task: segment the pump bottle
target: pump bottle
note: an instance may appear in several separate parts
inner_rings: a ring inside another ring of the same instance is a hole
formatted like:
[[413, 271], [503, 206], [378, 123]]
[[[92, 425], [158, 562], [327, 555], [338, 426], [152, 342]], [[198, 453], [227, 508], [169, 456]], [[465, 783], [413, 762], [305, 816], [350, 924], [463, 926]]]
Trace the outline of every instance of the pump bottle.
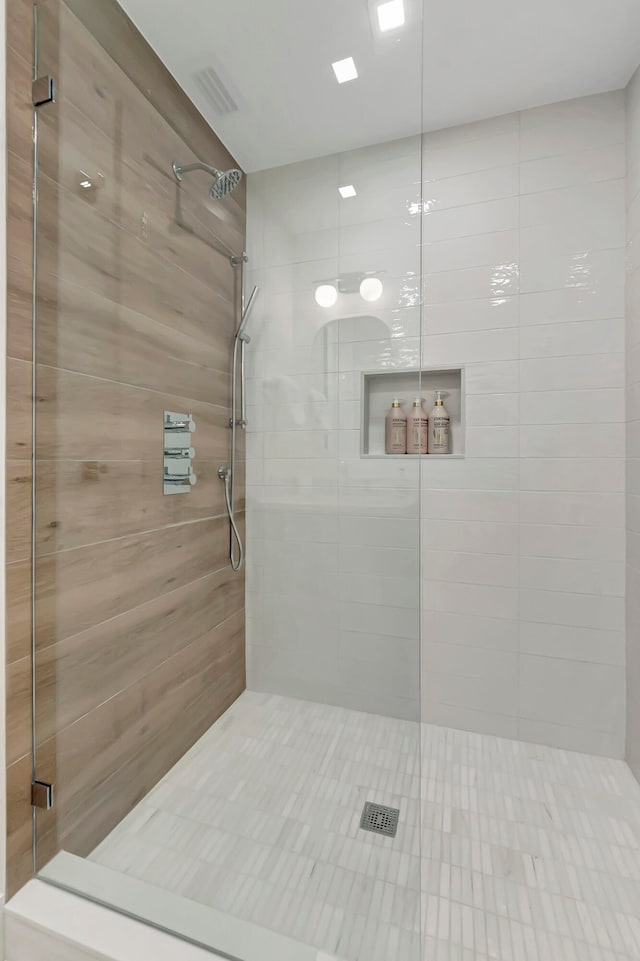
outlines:
[[402, 408], [399, 399], [395, 398], [385, 420], [385, 452], [388, 454], [406, 454], [407, 450], [407, 417]]
[[450, 454], [450, 418], [442, 399], [442, 391], [438, 390], [436, 392], [436, 398], [434, 407], [429, 417], [429, 452], [432, 454]]
[[422, 406], [423, 402], [421, 398], [416, 398], [413, 403], [413, 407], [407, 418], [407, 454], [426, 454], [428, 451], [428, 417]]

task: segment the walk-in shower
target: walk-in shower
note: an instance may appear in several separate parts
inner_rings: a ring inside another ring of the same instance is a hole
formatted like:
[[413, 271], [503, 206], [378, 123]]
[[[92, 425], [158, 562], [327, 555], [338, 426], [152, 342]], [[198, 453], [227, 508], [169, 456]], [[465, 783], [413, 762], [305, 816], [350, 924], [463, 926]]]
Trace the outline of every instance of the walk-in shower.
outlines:
[[[7, 467], [7, 782], [11, 896], [36, 873], [36, 888], [55, 898], [76, 892], [227, 958], [257, 961], [636, 961], [640, 956], [640, 790], [624, 758], [640, 772], [639, 524], [640, 272], [635, 255], [640, 194], [640, 81], [618, 11], [640, 12], [637, 0], [572, 0], [509, 5], [508, 16], [473, 0], [271, 0], [200, 0], [174, 5], [145, 0], [40, 0], [35, 66], [25, 24], [25, 0], [7, 0], [12, 50], [7, 58], [9, 169]], [[450, 424], [450, 447], [425, 453], [420, 431], [443, 390]], [[180, 481], [189, 496], [165, 496], [159, 474], [164, 450], [169, 484]], [[32, 73], [45, 81], [33, 112], [24, 109]], [[155, 956], [140, 925], [130, 942], [143, 958]], [[395, 443], [387, 448], [387, 424], [406, 416]], [[625, 332], [625, 266], [634, 283]], [[32, 268], [30, 205], [34, 205], [36, 277]], [[615, 32], [616, 56], [604, 49]]]

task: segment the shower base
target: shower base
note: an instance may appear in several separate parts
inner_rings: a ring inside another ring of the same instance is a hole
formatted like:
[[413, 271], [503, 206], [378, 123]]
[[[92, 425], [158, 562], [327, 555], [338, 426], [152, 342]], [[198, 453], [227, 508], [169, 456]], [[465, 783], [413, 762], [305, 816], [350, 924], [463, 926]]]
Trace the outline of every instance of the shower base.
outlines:
[[[246, 692], [90, 856], [103, 866], [349, 961], [632, 961], [640, 956], [640, 788], [623, 762], [377, 716], [283, 697]], [[360, 818], [366, 801], [400, 809], [399, 833], [393, 838], [360, 830]]]

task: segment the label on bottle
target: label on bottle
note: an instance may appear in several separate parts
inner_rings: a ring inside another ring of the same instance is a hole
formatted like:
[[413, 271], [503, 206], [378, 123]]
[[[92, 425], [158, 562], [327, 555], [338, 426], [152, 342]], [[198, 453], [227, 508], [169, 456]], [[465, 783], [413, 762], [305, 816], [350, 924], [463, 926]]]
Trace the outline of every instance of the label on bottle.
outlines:
[[449, 437], [450, 421], [448, 417], [440, 417], [434, 416], [432, 419], [432, 434], [433, 440], [431, 453], [449, 453]]
[[413, 453], [417, 453], [426, 454], [428, 450], [428, 417], [422, 418], [414, 418], [411, 422], [411, 434], [409, 446]]
[[406, 453], [407, 433], [407, 423], [405, 418], [398, 416], [390, 419], [389, 426], [389, 432], [387, 453]]

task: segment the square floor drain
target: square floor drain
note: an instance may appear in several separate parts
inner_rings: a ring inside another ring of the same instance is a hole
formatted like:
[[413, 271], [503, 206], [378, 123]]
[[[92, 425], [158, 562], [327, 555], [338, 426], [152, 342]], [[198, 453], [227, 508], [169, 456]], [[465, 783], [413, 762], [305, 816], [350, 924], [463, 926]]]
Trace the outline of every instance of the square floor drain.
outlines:
[[397, 833], [400, 812], [399, 809], [392, 808], [370, 802], [366, 802], [364, 808], [360, 822], [360, 829], [390, 837], [395, 837]]

